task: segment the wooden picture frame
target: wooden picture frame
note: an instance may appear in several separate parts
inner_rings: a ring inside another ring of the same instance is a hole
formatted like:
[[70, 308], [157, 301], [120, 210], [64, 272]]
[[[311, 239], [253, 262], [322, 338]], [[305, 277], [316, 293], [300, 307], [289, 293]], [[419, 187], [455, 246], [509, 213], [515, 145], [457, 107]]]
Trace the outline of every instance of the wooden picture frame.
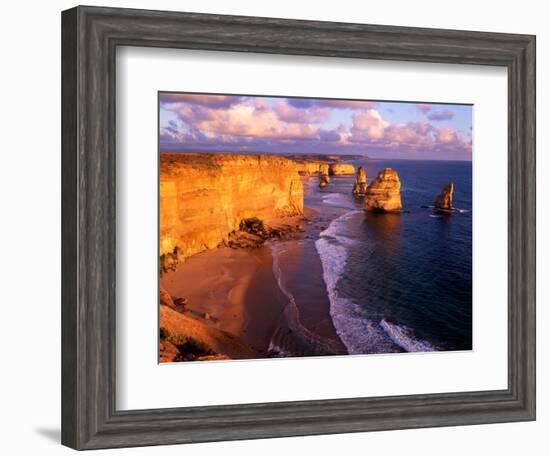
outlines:
[[[62, 443], [76, 449], [89, 449], [291, 436], [535, 420], [535, 36], [523, 35], [352, 24], [93, 7], [78, 7], [62, 12]], [[290, 402], [118, 411], [115, 405], [115, 286], [116, 219], [115, 212], [115, 53], [117, 46], [136, 46], [301, 55], [500, 66], [508, 68], [508, 251], [508, 388], [504, 390]]]

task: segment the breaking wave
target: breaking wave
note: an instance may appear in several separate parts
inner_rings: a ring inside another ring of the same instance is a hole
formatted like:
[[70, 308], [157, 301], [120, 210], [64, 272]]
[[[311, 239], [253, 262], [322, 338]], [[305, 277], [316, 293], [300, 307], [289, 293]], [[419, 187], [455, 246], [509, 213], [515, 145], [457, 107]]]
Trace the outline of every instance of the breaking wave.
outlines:
[[408, 352], [424, 352], [437, 351], [437, 348], [429, 342], [418, 339], [415, 338], [412, 330], [404, 326], [400, 326], [389, 322], [383, 319], [380, 323], [380, 325], [393, 341], [395, 343]]
[[343, 277], [348, 257], [348, 249], [359, 242], [345, 235], [347, 226], [351, 223], [357, 223], [356, 217], [363, 211], [350, 211], [334, 220], [325, 231], [321, 232], [320, 237], [315, 244], [323, 265], [323, 278], [325, 282], [330, 302], [330, 314], [337, 333], [350, 354], [388, 353], [404, 351], [409, 352], [425, 352], [438, 350], [431, 343], [415, 338], [412, 331], [408, 328], [390, 323], [383, 319], [381, 321], [369, 314], [367, 310], [342, 294], [338, 289], [338, 282]]
[[320, 233], [320, 237], [315, 244], [321, 259], [323, 270], [323, 278], [325, 282], [330, 302], [330, 314], [337, 333], [350, 354], [359, 354], [389, 352], [397, 351], [391, 341], [377, 323], [369, 319], [362, 307], [356, 304], [352, 300], [341, 295], [336, 287], [343, 274], [348, 255], [347, 249], [357, 242], [343, 234], [348, 223], [363, 211], [350, 211], [334, 220], [327, 229]]

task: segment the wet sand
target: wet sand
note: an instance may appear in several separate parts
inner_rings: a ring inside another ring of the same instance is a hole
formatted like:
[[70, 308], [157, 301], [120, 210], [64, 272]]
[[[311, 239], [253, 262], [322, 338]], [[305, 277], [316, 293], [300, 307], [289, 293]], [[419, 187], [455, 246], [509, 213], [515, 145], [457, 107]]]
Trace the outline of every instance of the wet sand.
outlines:
[[[317, 235], [315, 226], [305, 226], [305, 232], [296, 239], [281, 241], [271, 241], [256, 249], [236, 249], [222, 247], [194, 255], [178, 265], [177, 269], [162, 275], [161, 284], [173, 298], [187, 298], [185, 316], [208, 328], [214, 328], [232, 336], [249, 349], [248, 352], [235, 353], [235, 344], [232, 344], [231, 354], [218, 351], [233, 358], [245, 359], [250, 357], [250, 350], [259, 358], [271, 356], [300, 356], [334, 354], [345, 354], [345, 348], [336, 334], [329, 312], [330, 305], [322, 277], [322, 269], [318, 256], [305, 237]], [[277, 268], [283, 270], [282, 274], [274, 274], [273, 251], [278, 255], [275, 259]], [[315, 214], [309, 209], [306, 213], [309, 218]]]
[[[188, 301], [186, 314], [206, 324], [238, 337], [261, 357], [266, 356], [270, 338], [274, 332], [285, 303], [284, 297], [280, 291], [273, 275], [271, 250], [266, 245], [256, 249], [233, 249], [224, 247], [194, 255], [178, 266], [176, 271], [165, 274], [160, 281], [163, 286], [173, 297], [185, 297]], [[203, 318], [207, 312], [209, 319]]]

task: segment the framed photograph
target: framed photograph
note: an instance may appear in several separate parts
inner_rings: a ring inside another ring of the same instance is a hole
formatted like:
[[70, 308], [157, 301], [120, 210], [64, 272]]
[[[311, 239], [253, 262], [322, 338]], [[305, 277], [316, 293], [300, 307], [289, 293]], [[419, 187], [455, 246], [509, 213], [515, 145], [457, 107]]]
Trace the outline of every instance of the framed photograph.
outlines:
[[77, 6], [62, 13], [62, 443], [75, 450], [535, 420], [535, 36]]

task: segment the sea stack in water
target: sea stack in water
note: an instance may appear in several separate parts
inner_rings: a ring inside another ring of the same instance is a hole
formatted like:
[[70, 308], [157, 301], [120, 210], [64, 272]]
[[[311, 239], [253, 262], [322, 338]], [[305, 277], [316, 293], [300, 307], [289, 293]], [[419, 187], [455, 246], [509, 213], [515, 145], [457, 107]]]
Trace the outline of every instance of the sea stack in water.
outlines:
[[367, 188], [365, 195], [364, 206], [364, 210], [371, 212], [399, 212], [402, 208], [400, 193], [400, 181], [397, 172], [390, 168], [386, 168], [380, 172]]
[[452, 197], [454, 190], [454, 183], [450, 183], [445, 185], [436, 199], [434, 203], [436, 209], [443, 210], [448, 210], [448, 211], [452, 210]]
[[355, 195], [365, 195], [367, 188], [367, 178], [366, 173], [364, 168], [360, 166], [358, 170], [355, 183], [352, 192]]
[[327, 186], [330, 181], [329, 172], [329, 165], [327, 164], [322, 164], [320, 165], [319, 174], [319, 186], [320, 188], [324, 188]]

